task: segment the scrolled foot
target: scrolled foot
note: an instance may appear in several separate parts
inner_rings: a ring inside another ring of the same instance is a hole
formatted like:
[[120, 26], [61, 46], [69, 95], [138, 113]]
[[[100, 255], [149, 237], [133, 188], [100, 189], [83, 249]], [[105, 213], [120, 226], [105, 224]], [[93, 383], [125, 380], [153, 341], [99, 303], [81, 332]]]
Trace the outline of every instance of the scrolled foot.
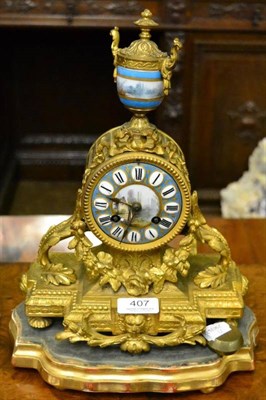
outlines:
[[29, 317], [28, 320], [29, 325], [34, 328], [42, 329], [47, 327], [51, 325], [52, 324], [52, 320], [51, 318], [39, 317]]

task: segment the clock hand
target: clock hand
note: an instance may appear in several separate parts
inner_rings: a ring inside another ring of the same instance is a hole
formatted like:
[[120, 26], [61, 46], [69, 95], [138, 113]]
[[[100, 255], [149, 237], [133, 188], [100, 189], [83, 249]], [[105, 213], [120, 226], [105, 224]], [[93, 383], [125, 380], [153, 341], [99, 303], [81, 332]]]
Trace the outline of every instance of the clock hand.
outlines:
[[133, 219], [138, 212], [142, 210], [142, 207], [140, 203], [138, 202], [133, 202], [131, 208], [129, 211], [129, 215], [128, 219], [125, 223], [127, 224], [127, 226], [120, 241], [120, 243], [122, 242], [128, 230], [131, 225], [131, 223]]
[[120, 203], [129, 206], [127, 207], [132, 207], [132, 205], [118, 198], [109, 197], [110, 200], [118, 204]]
[[129, 221], [126, 221], [127, 226], [126, 229], [125, 229], [121, 239], [120, 242], [121, 243], [125, 237], [126, 234], [129, 228], [134, 217], [135, 217], [136, 211], [131, 211], [131, 215], [129, 219], [127, 220]]

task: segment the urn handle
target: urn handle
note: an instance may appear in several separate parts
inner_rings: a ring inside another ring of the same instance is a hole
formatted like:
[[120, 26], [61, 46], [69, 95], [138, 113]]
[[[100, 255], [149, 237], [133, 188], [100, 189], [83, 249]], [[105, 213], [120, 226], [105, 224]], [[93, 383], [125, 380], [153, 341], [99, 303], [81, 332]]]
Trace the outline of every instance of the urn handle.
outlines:
[[178, 60], [179, 52], [182, 47], [182, 45], [181, 41], [177, 38], [175, 38], [173, 42], [173, 46], [168, 57], [166, 57], [162, 63], [161, 69], [161, 73], [163, 78], [164, 90], [164, 94], [167, 95], [169, 94], [169, 91], [171, 87], [171, 83], [170, 81], [172, 76], [172, 72]]
[[113, 74], [114, 80], [116, 83], [117, 71], [117, 55], [119, 48], [119, 44], [120, 38], [119, 29], [118, 27], [114, 27], [110, 32], [110, 36], [111, 35], [113, 40], [112, 41], [111, 48], [114, 60], [113, 64], [115, 66]]

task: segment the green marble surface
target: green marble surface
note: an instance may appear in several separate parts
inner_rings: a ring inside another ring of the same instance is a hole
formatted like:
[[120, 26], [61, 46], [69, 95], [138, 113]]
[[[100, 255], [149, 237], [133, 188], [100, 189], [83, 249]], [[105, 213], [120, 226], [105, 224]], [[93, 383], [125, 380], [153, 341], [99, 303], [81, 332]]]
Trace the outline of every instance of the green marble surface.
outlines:
[[[193, 364], [203, 364], [215, 362], [220, 356], [207, 347], [197, 345], [193, 346], [185, 344], [173, 347], [167, 347], [161, 348], [152, 346], [150, 352], [134, 355], [121, 351], [119, 346], [111, 346], [106, 348], [92, 347], [83, 342], [71, 343], [67, 340], [63, 341], [56, 340], [54, 335], [63, 330], [62, 319], [54, 319], [53, 323], [50, 327], [43, 329], [36, 329], [29, 326], [24, 311], [24, 303], [20, 303], [13, 312], [14, 316], [20, 327], [20, 332], [17, 339], [21, 342], [28, 342], [41, 345], [52, 357], [63, 363], [74, 363], [81, 366], [83, 365], [95, 367], [110, 365], [119, 368], [132, 367], [167, 368], [171, 368]], [[244, 346], [249, 345], [248, 331], [251, 324], [255, 321], [255, 317], [252, 311], [247, 307], [245, 307], [244, 314], [239, 323], [239, 328], [243, 336], [244, 342]]]

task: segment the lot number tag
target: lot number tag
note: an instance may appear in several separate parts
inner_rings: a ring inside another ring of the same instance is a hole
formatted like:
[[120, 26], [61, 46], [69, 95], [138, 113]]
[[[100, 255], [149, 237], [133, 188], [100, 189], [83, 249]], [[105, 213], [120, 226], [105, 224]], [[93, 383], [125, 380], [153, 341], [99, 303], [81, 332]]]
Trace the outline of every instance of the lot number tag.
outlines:
[[216, 339], [226, 333], [232, 330], [229, 324], [224, 321], [221, 322], [218, 322], [207, 326], [204, 332], [203, 331], [203, 335], [208, 341], [212, 341]]
[[117, 310], [119, 314], [155, 314], [159, 313], [159, 302], [158, 298], [119, 298], [117, 301]]

